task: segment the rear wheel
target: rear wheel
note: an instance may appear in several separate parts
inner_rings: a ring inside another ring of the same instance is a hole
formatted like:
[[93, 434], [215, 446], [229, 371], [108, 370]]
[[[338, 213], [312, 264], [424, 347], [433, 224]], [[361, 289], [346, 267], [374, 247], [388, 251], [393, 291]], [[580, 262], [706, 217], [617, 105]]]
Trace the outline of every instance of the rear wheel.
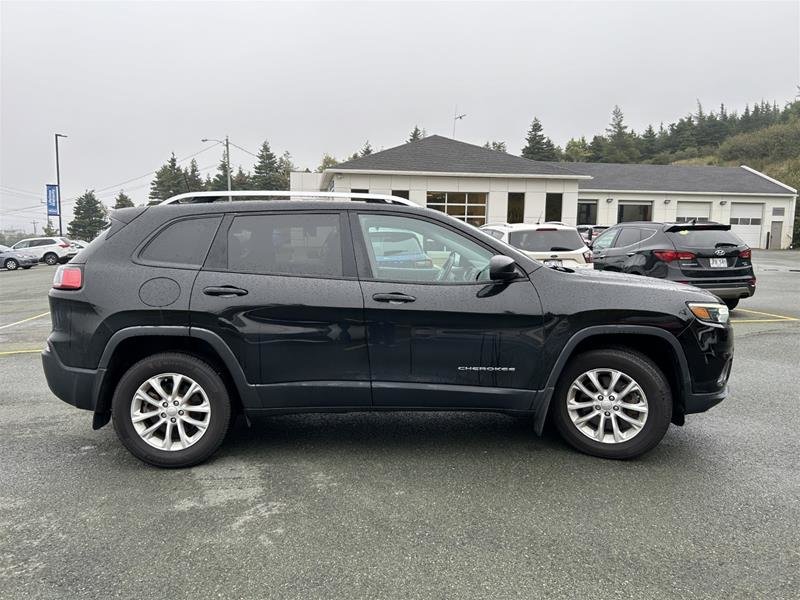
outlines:
[[728, 299], [724, 300], [724, 302], [730, 311], [734, 309], [738, 306], [740, 299], [736, 298], [738, 299]]
[[4, 265], [7, 270], [11, 271], [16, 270], [19, 266], [19, 265], [18, 261], [12, 258], [9, 258], [5, 260]]
[[672, 401], [669, 383], [655, 364], [645, 356], [633, 351], [615, 348], [590, 351], [576, 356], [565, 369], [554, 394], [552, 408], [554, 421], [561, 435], [570, 445], [585, 453], [605, 458], [624, 459], [636, 457], [650, 450], [662, 439], [671, 421]]
[[54, 253], [50, 252], [52, 253], [48, 253], [43, 256], [43, 261], [48, 265], [54, 265], [58, 263], [58, 256]]
[[214, 453], [223, 441], [229, 427], [231, 412], [229, 395], [221, 377], [208, 363], [196, 357], [180, 353], [161, 353], [142, 360], [132, 366], [119, 381], [112, 402], [112, 418], [117, 435], [128, 450], [140, 460], [159, 467], [188, 467], [202, 462]]

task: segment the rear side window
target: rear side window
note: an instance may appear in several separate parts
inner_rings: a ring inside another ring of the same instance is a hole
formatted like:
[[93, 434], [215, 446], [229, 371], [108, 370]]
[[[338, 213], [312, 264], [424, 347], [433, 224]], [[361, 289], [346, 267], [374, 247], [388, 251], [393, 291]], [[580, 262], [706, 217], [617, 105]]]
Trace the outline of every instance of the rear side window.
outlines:
[[264, 274], [282, 274], [327, 277], [339, 277], [343, 276], [339, 214], [315, 214], [303, 213], [298, 214], [244, 215], [235, 217], [228, 232], [228, 270]]
[[735, 234], [728, 230], [695, 230], [688, 228], [673, 232], [668, 232], [667, 235], [677, 248], [681, 246], [695, 248], [714, 248], [720, 246], [736, 246], [745, 245], [743, 241]]
[[502, 240], [503, 236], [503, 232], [495, 229], [490, 229], [486, 228], [488, 229], [482, 229], [484, 232], [497, 239]]
[[525, 251], [534, 252], [567, 251], [577, 250], [585, 245], [583, 240], [576, 230], [569, 229], [565, 230], [551, 229], [540, 229], [536, 230], [510, 232], [509, 236], [509, 241], [510, 245]]
[[140, 254], [141, 259], [148, 262], [185, 267], [200, 267], [204, 261], [221, 218], [220, 216], [183, 219], [172, 223], [162, 230], [151, 240]]
[[617, 238], [614, 245], [616, 247], [623, 247], [632, 245], [638, 243], [641, 239], [641, 233], [639, 228], [631, 227], [623, 228]]

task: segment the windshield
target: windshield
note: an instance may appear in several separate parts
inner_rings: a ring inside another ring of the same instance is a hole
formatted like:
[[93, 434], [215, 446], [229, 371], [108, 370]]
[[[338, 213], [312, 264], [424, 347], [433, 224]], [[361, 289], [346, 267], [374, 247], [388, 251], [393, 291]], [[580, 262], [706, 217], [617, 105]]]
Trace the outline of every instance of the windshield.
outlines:
[[681, 246], [696, 248], [712, 248], [724, 246], [740, 246], [745, 244], [737, 235], [730, 231], [726, 230], [695, 230], [688, 228], [673, 232], [668, 232], [667, 235], [677, 248]]
[[576, 230], [566, 229], [561, 230], [553, 229], [541, 229], [534, 230], [511, 232], [509, 236], [509, 244], [521, 250], [533, 252], [572, 251], [582, 248], [585, 244]]

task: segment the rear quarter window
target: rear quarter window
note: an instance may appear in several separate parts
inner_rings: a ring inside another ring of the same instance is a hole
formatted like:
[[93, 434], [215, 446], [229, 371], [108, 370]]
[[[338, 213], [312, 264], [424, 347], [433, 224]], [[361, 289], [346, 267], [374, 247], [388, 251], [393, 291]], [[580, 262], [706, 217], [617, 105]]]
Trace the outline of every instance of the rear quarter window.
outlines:
[[151, 239], [140, 253], [139, 258], [144, 262], [182, 267], [200, 267], [204, 261], [220, 221], [220, 216], [187, 218], [172, 222], [160, 231]]
[[576, 230], [541, 229], [537, 230], [519, 231], [509, 233], [509, 244], [524, 251], [535, 252], [566, 251], [572, 251], [581, 248], [585, 245], [583, 240]]

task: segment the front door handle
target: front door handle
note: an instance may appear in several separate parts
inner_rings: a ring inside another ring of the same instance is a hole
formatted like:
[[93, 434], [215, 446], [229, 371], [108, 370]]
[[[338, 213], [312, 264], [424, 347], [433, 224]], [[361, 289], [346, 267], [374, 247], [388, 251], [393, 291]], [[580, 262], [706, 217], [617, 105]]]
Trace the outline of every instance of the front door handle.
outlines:
[[397, 303], [409, 303], [413, 302], [417, 299], [413, 296], [397, 292], [392, 293], [377, 293], [372, 296], [373, 300], [378, 302]]
[[636, 252], [628, 252], [626, 255], [629, 257], [631, 257], [637, 254]]
[[606, 257], [607, 256], [603, 254], [599, 254], [595, 256], [594, 255], [594, 259], [605, 259]]
[[213, 286], [204, 288], [203, 293], [209, 296], [230, 297], [247, 295], [248, 291], [244, 289], [232, 286]]

